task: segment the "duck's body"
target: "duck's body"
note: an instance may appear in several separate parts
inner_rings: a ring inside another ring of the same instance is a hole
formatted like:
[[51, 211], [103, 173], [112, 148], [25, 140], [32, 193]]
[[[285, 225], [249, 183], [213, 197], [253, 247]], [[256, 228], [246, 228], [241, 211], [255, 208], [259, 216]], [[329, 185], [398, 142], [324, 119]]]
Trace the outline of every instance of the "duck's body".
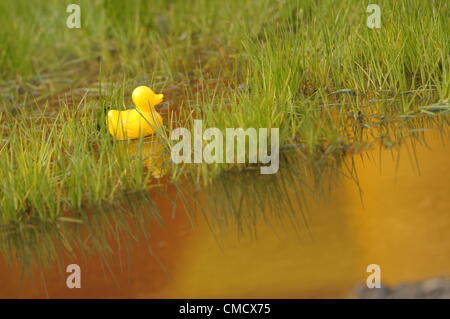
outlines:
[[132, 139], [136, 139], [142, 136], [148, 136], [153, 134], [162, 124], [162, 118], [156, 111], [150, 112], [140, 112], [135, 109], [125, 110], [126, 111], [110, 110], [107, 115], [108, 125], [108, 129], [111, 135], [115, 136], [118, 140]]
[[136, 106], [136, 109], [124, 110], [125, 111], [110, 110], [107, 115], [107, 125], [110, 134], [120, 140], [131, 139], [136, 139], [142, 136], [152, 135], [157, 129], [161, 128], [163, 122], [161, 117], [153, 107], [163, 100], [163, 94], [156, 94], [149, 88], [145, 86], [139, 86], [133, 92], [132, 97], [133, 101]]

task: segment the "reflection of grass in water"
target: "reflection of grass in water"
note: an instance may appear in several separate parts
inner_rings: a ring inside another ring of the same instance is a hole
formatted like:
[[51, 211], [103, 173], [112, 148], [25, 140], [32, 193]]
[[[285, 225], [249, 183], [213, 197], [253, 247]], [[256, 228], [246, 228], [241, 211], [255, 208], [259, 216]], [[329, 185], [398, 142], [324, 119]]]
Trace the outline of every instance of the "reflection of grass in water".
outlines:
[[291, 147], [285, 147], [281, 154], [279, 173], [272, 175], [261, 175], [256, 166], [248, 166], [242, 170], [237, 169], [220, 175], [212, 184], [204, 188], [200, 194], [201, 199], [195, 207], [207, 219], [212, 230], [220, 234], [235, 230], [256, 235], [258, 223], [277, 221], [282, 228], [286, 222], [295, 227], [300, 235], [308, 234], [308, 201], [313, 200], [321, 200], [327, 197], [339, 180], [345, 178], [353, 181], [359, 187], [362, 201], [364, 191], [360, 185], [355, 161], [374, 161], [382, 170], [381, 152], [390, 152], [398, 167], [401, 160], [408, 158], [412, 165], [420, 173], [420, 168], [416, 152], [417, 145], [427, 145], [425, 133], [431, 130], [437, 132], [444, 143], [448, 140], [450, 132], [448, 128], [448, 117], [434, 118], [413, 117], [404, 119], [395, 117], [390, 119], [386, 118], [384, 123], [363, 133], [358, 139], [357, 145], [331, 145], [310, 155], [305, 144], [296, 144]]
[[[307, 198], [314, 194], [321, 195], [325, 189], [323, 183], [333, 175], [339, 174], [339, 156], [333, 156], [320, 164], [320, 170], [317, 166], [312, 167], [310, 162], [301, 151], [295, 150], [282, 155], [280, 162], [280, 169], [278, 173], [273, 175], [261, 175], [256, 167], [249, 167], [245, 170], [224, 174], [211, 185], [207, 187], [202, 195], [205, 206], [201, 208], [205, 217], [210, 223], [215, 232], [225, 233], [235, 228], [240, 232], [249, 233], [256, 235], [258, 223], [276, 220], [282, 226], [287, 223], [296, 228], [300, 234], [307, 232], [308, 220], [306, 213]], [[318, 174], [325, 174], [326, 178], [324, 179]]]
[[161, 225], [162, 221], [157, 206], [148, 193], [144, 191], [126, 195], [121, 199], [120, 204], [112, 204], [86, 208], [75, 215], [78, 217], [62, 217], [55, 221], [49, 221], [45, 222], [37, 220], [24, 224], [10, 224], [1, 228], [0, 235], [0, 251], [6, 262], [19, 266], [22, 273], [31, 276], [36, 275], [41, 276], [45, 287], [45, 280], [42, 273], [49, 269], [56, 269], [61, 276], [65, 276], [65, 265], [62, 264], [63, 260], [73, 260], [77, 256], [82, 258], [78, 262], [88, 261], [91, 256], [101, 262], [102, 268], [113, 280], [115, 275], [110, 269], [111, 255], [119, 251], [113, 251], [112, 246], [119, 250], [130, 250], [130, 242], [141, 240], [145, 241], [144, 245], [154, 257], [157, 262], [159, 260], [150, 243], [150, 235], [147, 228], [151, 220], [157, 220]]

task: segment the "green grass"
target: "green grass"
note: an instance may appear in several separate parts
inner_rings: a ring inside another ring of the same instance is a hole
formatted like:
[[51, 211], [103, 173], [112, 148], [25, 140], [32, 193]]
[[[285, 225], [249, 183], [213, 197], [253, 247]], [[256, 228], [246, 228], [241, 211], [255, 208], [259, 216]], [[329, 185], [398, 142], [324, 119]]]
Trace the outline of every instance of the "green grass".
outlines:
[[[0, 63], [1, 87], [0, 142], [0, 223], [29, 222], [34, 218], [53, 221], [83, 208], [116, 201], [121, 195], [145, 189], [156, 180], [154, 169], [145, 168], [148, 157], [146, 142], [120, 143], [109, 138], [105, 126], [105, 110], [131, 104], [130, 97], [133, 87], [144, 83], [165, 94], [171, 112], [166, 115], [166, 135], [175, 126], [191, 126], [194, 118], [203, 118], [205, 127], [280, 127], [280, 141], [283, 146], [302, 145], [302, 154], [313, 161], [328, 153], [355, 150], [363, 143], [378, 139], [390, 147], [396, 140], [386, 139], [388, 127], [423, 128], [420, 117], [427, 116], [448, 126], [446, 112], [424, 112], [422, 106], [433, 104], [443, 105], [440, 110], [448, 110], [450, 82], [448, 1], [377, 1], [382, 10], [382, 29], [369, 29], [366, 25], [366, 3], [362, 1], [215, 1], [207, 0], [185, 1], [80, 1], [82, 29], [67, 29], [65, 4], [60, 1], [33, 2], [1, 0], [0, 5], [2, 16]], [[168, 181], [176, 182], [186, 177], [194, 183], [204, 186], [228, 170], [244, 170], [246, 165], [172, 165], [167, 161], [168, 145], [167, 136], [159, 136], [161, 159], [149, 159], [164, 167]]]

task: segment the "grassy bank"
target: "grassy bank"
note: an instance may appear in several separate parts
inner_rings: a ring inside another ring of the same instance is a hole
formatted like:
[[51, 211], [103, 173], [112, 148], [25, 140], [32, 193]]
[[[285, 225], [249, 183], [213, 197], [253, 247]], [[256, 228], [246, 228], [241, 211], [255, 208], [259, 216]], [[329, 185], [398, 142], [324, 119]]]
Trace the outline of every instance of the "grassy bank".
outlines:
[[[423, 116], [439, 118], [430, 120], [448, 125], [448, 118], [439, 114], [449, 109], [450, 82], [448, 1], [380, 1], [382, 29], [369, 29], [366, 25], [366, 3], [359, 1], [127, 1], [80, 1], [82, 26], [79, 30], [66, 28], [66, 4], [56, 1], [38, 1], [30, 8], [29, 2], [2, 0], [0, 4], [2, 15], [0, 66], [1, 83], [0, 144], [0, 191], [1, 223], [29, 221], [34, 218], [56, 220], [70, 211], [105, 202], [114, 202], [119, 195], [145, 189], [164, 173], [173, 182], [186, 175], [195, 183], [203, 185], [231, 167], [225, 164], [205, 165], [171, 165], [168, 161], [168, 142], [164, 139], [147, 139], [130, 143], [118, 143], [109, 137], [105, 127], [105, 110], [131, 104], [130, 93], [135, 86], [145, 84], [166, 95], [164, 113], [168, 133], [175, 126], [191, 126], [193, 118], [203, 118], [205, 127], [280, 127], [280, 144], [293, 147], [313, 161], [324, 154], [357, 150], [360, 143], [378, 139], [386, 146], [394, 145], [388, 126], [424, 129]], [[437, 105], [431, 112], [420, 106]]]

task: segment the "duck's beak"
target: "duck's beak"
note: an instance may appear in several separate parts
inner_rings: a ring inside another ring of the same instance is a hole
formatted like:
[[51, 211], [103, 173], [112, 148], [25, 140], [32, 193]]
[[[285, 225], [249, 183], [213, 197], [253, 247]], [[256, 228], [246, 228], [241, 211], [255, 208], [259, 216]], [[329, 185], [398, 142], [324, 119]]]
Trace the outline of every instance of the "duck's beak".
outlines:
[[154, 106], [162, 102], [163, 100], [164, 95], [162, 94], [155, 94], [154, 97], [155, 98], [154, 101], [155, 101]]

